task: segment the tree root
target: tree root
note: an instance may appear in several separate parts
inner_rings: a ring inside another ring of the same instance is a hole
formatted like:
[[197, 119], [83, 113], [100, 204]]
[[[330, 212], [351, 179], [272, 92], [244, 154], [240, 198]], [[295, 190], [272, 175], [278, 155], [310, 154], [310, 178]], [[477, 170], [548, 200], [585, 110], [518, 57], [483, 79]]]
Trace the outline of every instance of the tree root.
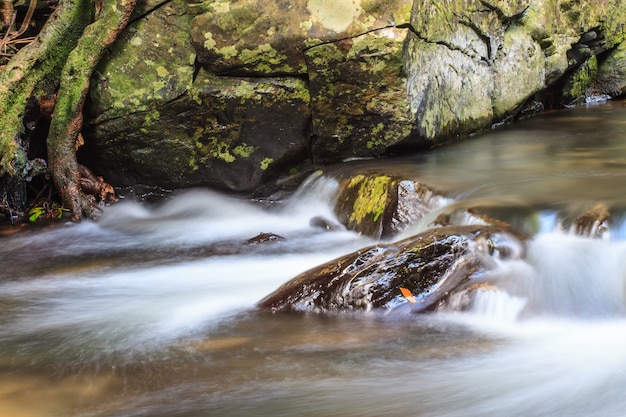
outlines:
[[[14, 185], [2, 201], [10, 207], [5, 211], [23, 214], [27, 205], [23, 200], [27, 180], [45, 171], [51, 176], [64, 208], [70, 211], [73, 219], [96, 218], [100, 213], [100, 204], [114, 200], [113, 188], [77, 163], [76, 149], [81, 140], [82, 114], [92, 72], [99, 61], [127, 24], [137, 0], [60, 0], [41, 32], [28, 44], [17, 51], [0, 71], [0, 180], [5, 180]], [[13, 28], [14, 16], [2, 26], [7, 29], [0, 37], [0, 52], [11, 43], [18, 42], [32, 16], [37, 0], [31, 0], [29, 9], [19, 28]], [[38, 135], [42, 148], [44, 140], [47, 153], [47, 169], [41, 170], [40, 158], [33, 154], [31, 145], [34, 129], [43, 118], [47, 129]], [[9, 3], [1, 0], [3, 7]]]
[[63, 205], [70, 210], [74, 219], [97, 217], [100, 212], [94, 203], [93, 196], [86, 194], [82, 191], [79, 165], [76, 159], [76, 144], [79, 139], [83, 123], [83, 108], [90, 84], [90, 77], [99, 60], [126, 26], [137, 0], [103, 0], [100, 15], [96, 17], [95, 22], [86, 27], [76, 46], [70, 53], [61, 75], [63, 81], [59, 90], [47, 140], [48, 160], [54, 182], [61, 196]]

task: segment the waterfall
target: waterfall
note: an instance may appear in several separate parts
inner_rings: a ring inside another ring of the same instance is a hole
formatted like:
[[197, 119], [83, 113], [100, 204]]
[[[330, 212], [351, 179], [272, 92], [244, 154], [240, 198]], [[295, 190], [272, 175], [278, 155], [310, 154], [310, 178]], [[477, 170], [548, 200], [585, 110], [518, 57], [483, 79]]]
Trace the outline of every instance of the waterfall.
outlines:
[[478, 290], [474, 298], [472, 313], [504, 321], [534, 319], [540, 317], [548, 317], [566, 319], [606, 319], [622, 317], [626, 309], [626, 242], [589, 239], [556, 231], [537, 235], [528, 242], [526, 256], [520, 260], [499, 260], [496, 267], [487, 273], [491, 286]]

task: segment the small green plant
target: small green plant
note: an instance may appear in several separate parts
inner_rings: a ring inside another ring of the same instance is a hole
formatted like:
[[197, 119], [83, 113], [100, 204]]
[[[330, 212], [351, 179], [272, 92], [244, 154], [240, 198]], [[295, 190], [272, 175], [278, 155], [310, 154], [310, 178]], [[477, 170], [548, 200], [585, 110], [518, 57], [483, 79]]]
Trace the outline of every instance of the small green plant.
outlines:
[[48, 200], [39, 205], [32, 208], [28, 211], [28, 220], [33, 223], [37, 221], [42, 219], [46, 220], [61, 219], [64, 211], [70, 211], [67, 209], [63, 208], [55, 202], [50, 203]]

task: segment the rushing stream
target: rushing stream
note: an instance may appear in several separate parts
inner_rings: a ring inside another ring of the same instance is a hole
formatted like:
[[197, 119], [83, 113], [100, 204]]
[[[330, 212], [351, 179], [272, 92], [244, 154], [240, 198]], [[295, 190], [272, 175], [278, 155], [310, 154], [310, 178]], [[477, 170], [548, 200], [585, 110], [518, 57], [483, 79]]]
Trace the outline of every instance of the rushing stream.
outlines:
[[[534, 234], [524, 261], [503, 261], [491, 272], [494, 284], [507, 291], [482, 293], [470, 312], [396, 315], [378, 311], [330, 314], [274, 314], [254, 309], [257, 301], [304, 270], [374, 242], [349, 231], [326, 232], [309, 224], [314, 215], [333, 220], [331, 203], [338, 184], [328, 176], [311, 178], [289, 201], [270, 207], [199, 190], [184, 193], [155, 208], [125, 201], [107, 209], [100, 223], [70, 224], [44, 231], [23, 232], [0, 239], [0, 416], [20, 417], [135, 416], [166, 417], [243, 416], [525, 416], [623, 416], [626, 405], [626, 215], [626, 104], [618, 102], [556, 112], [431, 152], [375, 161], [353, 161], [336, 168], [344, 173], [379, 168], [419, 180], [446, 193], [453, 205], [489, 206], [503, 219]], [[569, 233], [572, 217], [600, 202], [608, 206], [613, 218], [603, 239], [582, 238]], [[278, 234], [286, 239], [263, 243], [247, 242], [261, 232]], [[402, 235], [420, 232], [425, 223], [419, 221]]]

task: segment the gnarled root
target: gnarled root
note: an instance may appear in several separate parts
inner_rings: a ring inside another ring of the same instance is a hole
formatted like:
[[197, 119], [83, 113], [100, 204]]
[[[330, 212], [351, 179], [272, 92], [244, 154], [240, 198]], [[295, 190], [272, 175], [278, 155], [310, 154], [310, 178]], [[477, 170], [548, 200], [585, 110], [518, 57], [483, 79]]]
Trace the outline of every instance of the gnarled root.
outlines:
[[94, 197], [97, 204], [109, 204], [117, 201], [113, 187], [104, 181], [103, 177], [94, 175], [90, 169], [83, 165], [79, 164], [78, 166], [79, 170], [79, 182], [81, 190], [84, 194]]

